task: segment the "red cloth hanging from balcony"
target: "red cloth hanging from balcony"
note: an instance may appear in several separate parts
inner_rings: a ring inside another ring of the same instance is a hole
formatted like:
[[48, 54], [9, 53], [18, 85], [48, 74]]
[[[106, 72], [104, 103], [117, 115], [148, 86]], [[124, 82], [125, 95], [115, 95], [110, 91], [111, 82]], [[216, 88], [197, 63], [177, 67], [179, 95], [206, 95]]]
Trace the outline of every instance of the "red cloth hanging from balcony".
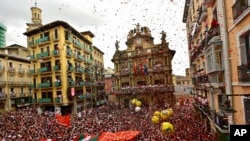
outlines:
[[216, 20], [218, 19], [213, 19], [211, 23], [211, 27], [215, 27], [219, 25], [218, 21]]

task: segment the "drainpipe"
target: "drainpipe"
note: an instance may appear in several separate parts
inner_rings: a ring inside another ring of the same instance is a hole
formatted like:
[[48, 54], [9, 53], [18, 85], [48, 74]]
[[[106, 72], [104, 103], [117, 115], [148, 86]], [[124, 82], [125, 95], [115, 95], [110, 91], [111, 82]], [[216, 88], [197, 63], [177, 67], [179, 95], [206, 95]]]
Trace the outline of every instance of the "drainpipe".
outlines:
[[[218, 14], [219, 14], [218, 18], [220, 25], [220, 29], [221, 39], [223, 42], [223, 46], [222, 44], [223, 50], [224, 64], [224, 68], [225, 84], [226, 94], [232, 94], [232, 88], [231, 71], [230, 62], [230, 58], [228, 50], [229, 45], [228, 40], [227, 24], [226, 19], [225, 4], [225, 0], [217, 0], [217, 6]], [[231, 124], [233, 124], [233, 115], [232, 115], [228, 117], [229, 126]], [[233, 106], [233, 101], [231, 96], [229, 96], [228, 99], [230, 101], [232, 108]]]

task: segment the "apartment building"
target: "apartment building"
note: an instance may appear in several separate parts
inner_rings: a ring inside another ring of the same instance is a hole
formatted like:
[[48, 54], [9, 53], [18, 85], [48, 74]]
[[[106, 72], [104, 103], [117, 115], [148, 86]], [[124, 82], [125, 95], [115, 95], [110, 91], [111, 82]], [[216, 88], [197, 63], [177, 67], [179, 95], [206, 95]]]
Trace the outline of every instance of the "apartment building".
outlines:
[[208, 129], [220, 140], [229, 140], [229, 124], [249, 124], [249, 94], [247, 58], [248, 54], [249, 42], [249, 0], [237, 0], [233, 1], [221, 0], [186, 0], [183, 17], [183, 21], [186, 25], [188, 42], [188, 47], [190, 59], [190, 65], [192, 81], [194, 87], [192, 91], [191, 91], [196, 101], [194, 105], [201, 114]]
[[117, 101], [127, 106], [129, 105], [129, 101], [134, 98], [141, 100], [144, 106], [149, 106], [157, 105], [162, 106], [163, 102], [171, 105], [175, 104], [175, 97], [173, 93], [174, 91], [172, 77], [172, 66], [171, 61], [176, 51], [169, 49], [168, 44], [166, 41], [166, 33], [162, 31], [161, 43], [155, 45], [149, 28], [145, 26], [140, 26], [138, 22], [135, 28], [129, 31], [126, 42], [127, 48], [126, 50], [119, 50], [119, 43], [117, 40], [115, 44], [116, 50], [112, 60], [114, 64], [115, 73], [114, 74], [115, 86], [114, 95], [116, 95]]
[[[28, 27], [26, 32], [23, 34], [27, 36], [27, 42], [29, 50], [29, 55], [31, 63], [30, 71], [32, 75], [33, 104], [37, 106], [38, 111], [51, 110], [62, 114], [75, 113], [94, 106], [96, 103], [96, 97], [94, 90], [95, 80], [93, 76], [93, 71], [96, 67], [93, 58], [92, 50], [93, 52], [92, 39], [95, 36], [89, 31], [83, 32], [79, 32], [69, 24], [63, 21], [56, 21], [43, 25], [41, 17], [41, 9], [35, 6], [31, 8], [32, 18], [31, 17], [32, 22], [27, 24]], [[101, 66], [104, 63], [100, 61]]]
[[97, 106], [99, 106], [107, 103], [108, 99], [108, 98], [105, 91], [104, 71], [104, 63], [103, 56], [104, 54], [100, 49], [95, 46], [93, 46], [92, 56], [93, 56], [93, 73], [95, 85], [94, 89], [94, 93], [96, 93], [96, 100]]
[[31, 83], [31, 74], [29, 73], [30, 65], [30, 60], [27, 58], [28, 54], [28, 49], [25, 47], [15, 44], [12, 45], [0, 48], [0, 112], [10, 111], [13, 110], [17, 110], [18, 108], [22, 108], [27, 106], [31, 106], [32, 98], [32, 94], [31, 96], [32, 90], [30, 89]]

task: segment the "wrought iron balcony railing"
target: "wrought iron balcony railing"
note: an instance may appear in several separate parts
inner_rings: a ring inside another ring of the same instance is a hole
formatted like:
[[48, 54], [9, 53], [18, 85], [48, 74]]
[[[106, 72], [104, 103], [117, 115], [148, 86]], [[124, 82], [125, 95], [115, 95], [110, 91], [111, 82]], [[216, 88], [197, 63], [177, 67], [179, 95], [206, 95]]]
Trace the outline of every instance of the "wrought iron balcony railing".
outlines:
[[39, 44], [50, 41], [49, 36], [45, 36], [45, 37], [35, 40], [35, 43], [38, 44]]
[[105, 86], [105, 82], [99, 81], [97, 83], [96, 81], [96, 86]]
[[60, 66], [56, 65], [54, 66], [53, 67], [54, 71], [58, 71], [61, 70]]
[[61, 86], [61, 82], [57, 81], [55, 82], [54, 83], [54, 87], [60, 87]]
[[143, 86], [139, 87], [123, 88], [119, 89], [114, 91], [115, 94], [148, 94], [161, 93], [172, 92], [174, 91], [174, 87], [171, 85], [165, 85], [157, 86], [159, 85], [155, 85], [151, 86]]
[[123, 54], [121, 56], [122, 59], [134, 58], [139, 57], [151, 55], [160, 55], [164, 53], [165, 51], [164, 49], [156, 47], [148, 49], [139, 49], [134, 51], [130, 51]]
[[4, 99], [7, 98], [7, 95], [3, 93], [0, 93], [0, 99]]
[[221, 113], [215, 113], [215, 114], [214, 118], [215, 117], [214, 121], [217, 126], [222, 130], [227, 131], [229, 129], [228, 124], [228, 120], [226, 116], [224, 115], [219, 114]]
[[66, 53], [67, 57], [73, 57], [74, 55], [74, 54], [71, 49], [67, 49], [67, 55]]
[[208, 31], [207, 42], [208, 40], [208, 45], [212, 43], [218, 41], [216, 40], [220, 40], [220, 28], [218, 24], [214, 25], [211, 25], [211, 27]]
[[20, 74], [24, 74], [25, 73], [25, 69], [21, 68], [19, 68], [18, 71]]
[[53, 50], [52, 53], [55, 57], [56, 56], [60, 54], [60, 51], [58, 50]]
[[45, 57], [49, 57], [50, 55], [50, 53], [48, 52], [44, 52], [36, 54], [36, 59], [40, 59]]
[[11, 73], [15, 73], [16, 72], [16, 68], [12, 67], [8, 67], [8, 72]]
[[63, 97], [58, 97], [54, 98], [54, 103], [62, 103], [63, 101]]
[[4, 72], [5, 70], [5, 66], [2, 66], [1, 64], [0, 68], [0, 72]]
[[52, 84], [49, 82], [46, 82], [38, 84], [38, 88], [45, 88], [52, 87]]
[[39, 98], [38, 101], [38, 103], [52, 103], [52, 99], [50, 98]]

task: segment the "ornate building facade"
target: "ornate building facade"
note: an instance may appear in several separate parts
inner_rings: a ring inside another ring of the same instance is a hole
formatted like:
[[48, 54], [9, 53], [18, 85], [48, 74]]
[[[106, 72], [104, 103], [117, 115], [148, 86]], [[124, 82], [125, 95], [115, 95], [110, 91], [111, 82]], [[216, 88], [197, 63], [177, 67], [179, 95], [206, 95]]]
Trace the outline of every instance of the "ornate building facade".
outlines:
[[124, 50], [119, 50], [119, 43], [118, 41], [115, 43], [116, 51], [112, 59], [115, 67], [114, 79], [115, 81], [115, 87], [114, 94], [116, 95], [118, 102], [122, 103], [128, 106], [129, 102], [132, 98], [136, 98], [142, 101], [145, 106], [149, 105], [162, 104], [166, 103], [172, 105], [176, 101], [173, 94], [174, 90], [172, 82], [172, 66], [171, 62], [174, 55], [176, 51], [170, 50], [166, 41], [166, 34], [163, 30], [162, 33], [161, 44], [154, 44], [154, 39], [151, 35], [151, 31], [148, 27], [137, 24], [135, 28], [128, 33], [126, 44], [128, 49]]

